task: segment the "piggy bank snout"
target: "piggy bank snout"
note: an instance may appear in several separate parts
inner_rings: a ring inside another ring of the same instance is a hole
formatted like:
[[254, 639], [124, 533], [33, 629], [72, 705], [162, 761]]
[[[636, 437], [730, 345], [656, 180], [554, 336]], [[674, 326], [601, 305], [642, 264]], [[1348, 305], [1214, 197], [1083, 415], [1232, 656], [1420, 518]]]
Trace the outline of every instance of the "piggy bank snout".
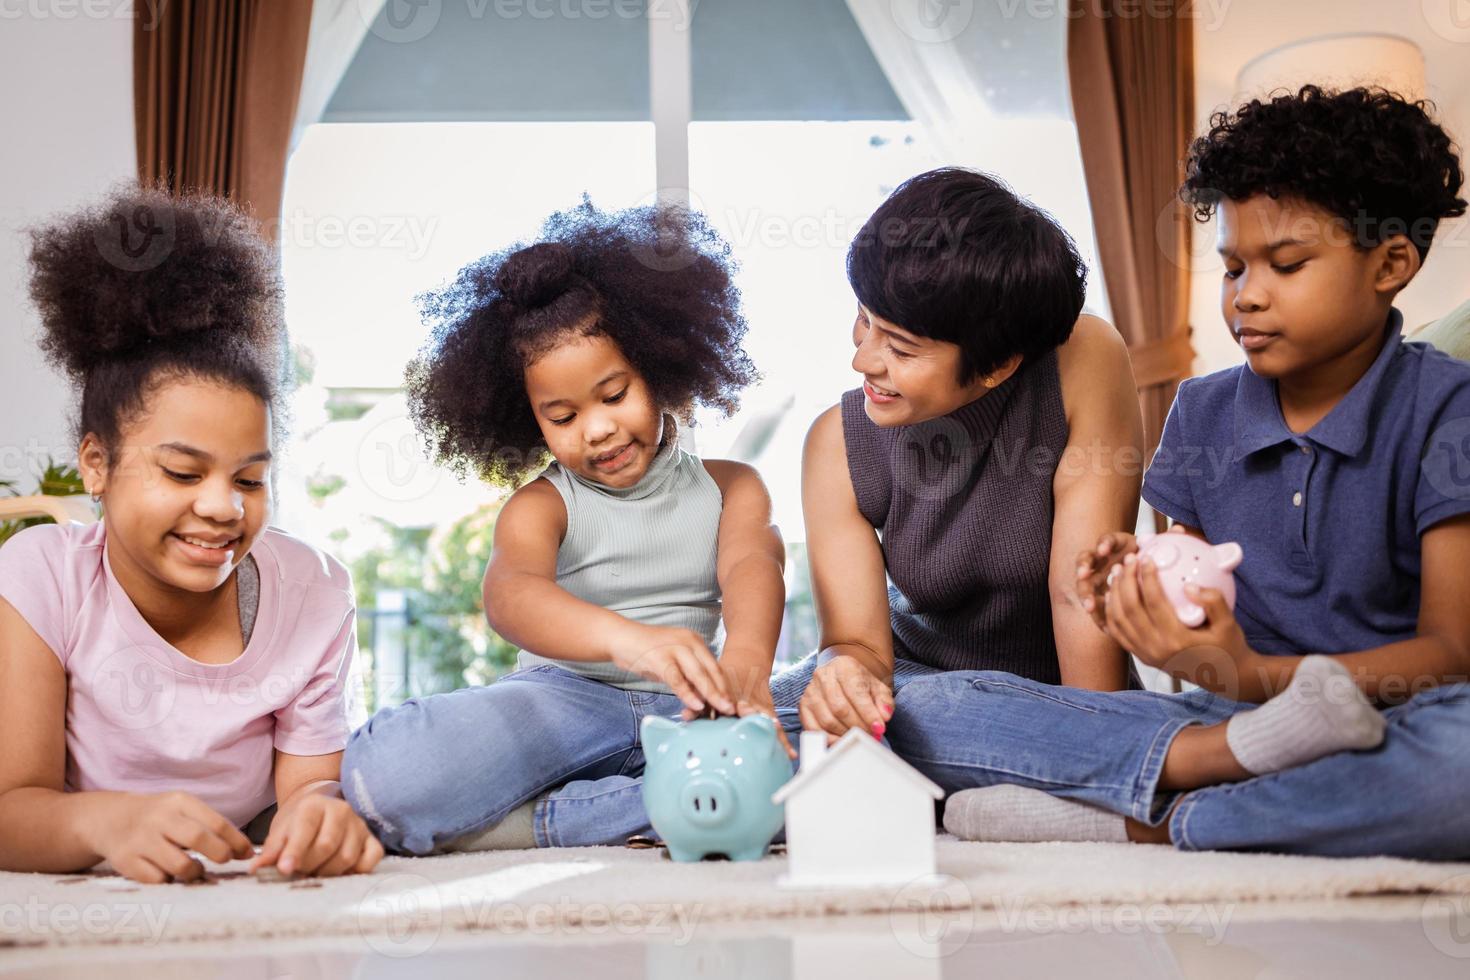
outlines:
[[736, 810], [736, 795], [729, 781], [718, 776], [706, 774], [694, 777], [683, 787], [679, 799], [679, 808], [684, 818], [697, 825], [709, 827], [725, 823], [732, 819]]

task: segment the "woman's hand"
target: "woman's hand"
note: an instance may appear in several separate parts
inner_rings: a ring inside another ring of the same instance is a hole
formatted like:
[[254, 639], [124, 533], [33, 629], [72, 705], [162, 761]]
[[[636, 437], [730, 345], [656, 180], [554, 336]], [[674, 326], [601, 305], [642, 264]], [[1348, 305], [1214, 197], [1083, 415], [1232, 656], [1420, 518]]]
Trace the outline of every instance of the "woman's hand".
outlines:
[[650, 680], [665, 683], [688, 709], [698, 714], [711, 705], [722, 714], [736, 714], [736, 705], [716, 659], [698, 633], [685, 628], [649, 626], [630, 622], [623, 637], [614, 645], [612, 661], [616, 666]]
[[1206, 610], [1206, 621], [1201, 627], [1192, 629], [1181, 622], [1159, 579], [1157, 568], [1151, 560], [1127, 556], [1105, 601], [1106, 630], [1114, 639], [1148, 665], [1234, 700], [1259, 701], [1270, 695], [1262, 655], [1252, 650], [1224, 597], [1218, 590], [1186, 586], [1186, 595]]
[[859, 728], [878, 738], [882, 736], [893, 713], [893, 696], [891, 686], [876, 676], [858, 660], [850, 655], [833, 655], [814, 670], [812, 678], [802, 696], [799, 707], [802, 725], [805, 730], [820, 730], [828, 733], [829, 745], [853, 728]]
[[281, 807], [272, 822], [265, 844], [250, 866], [250, 872], [273, 865], [284, 875], [310, 875], [323, 877], [372, 872], [384, 855], [383, 848], [363, 821], [343, 798], [319, 793], [307, 793]]
[[99, 830], [95, 837], [95, 850], [122, 876], [145, 884], [196, 880], [204, 874], [203, 865], [188, 852], [197, 852], [217, 863], [248, 857], [255, 851], [243, 833], [222, 815], [191, 794], [180, 792], [154, 794], [117, 793], [95, 815]]

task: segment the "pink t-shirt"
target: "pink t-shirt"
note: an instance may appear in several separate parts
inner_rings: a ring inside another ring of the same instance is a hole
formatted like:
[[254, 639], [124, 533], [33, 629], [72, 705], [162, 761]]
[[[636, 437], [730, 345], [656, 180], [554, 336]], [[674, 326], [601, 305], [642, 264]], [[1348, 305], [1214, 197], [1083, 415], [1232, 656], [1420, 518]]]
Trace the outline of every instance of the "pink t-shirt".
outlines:
[[25, 530], [0, 547], [0, 593], [57, 655], [68, 677], [66, 789], [73, 791], [190, 792], [240, 826], [274, 802], [272, 748], [294, 755], [321, 755], [343, 750], [349, 733], [349, 673], [355, 645], [354, 601], [348, 572], [339, 562], [275, 528], [266, 528], [251, 548], [260, 576], [258, 612], [249, 644], [235, 661], [214, 666], [190, 659], [161, 638], [144, 619], [109, 570], [104, 523], [45, 525]]

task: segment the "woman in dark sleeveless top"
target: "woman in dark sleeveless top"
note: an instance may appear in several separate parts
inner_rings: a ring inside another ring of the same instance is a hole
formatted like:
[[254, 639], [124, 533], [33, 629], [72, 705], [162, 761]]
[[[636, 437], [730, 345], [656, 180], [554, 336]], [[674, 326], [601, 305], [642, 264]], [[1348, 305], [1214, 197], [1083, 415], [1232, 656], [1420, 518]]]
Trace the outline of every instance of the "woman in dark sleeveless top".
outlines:
[[854, 726], [883, 735], [904, 681], [936, 671], [1002, 671], [1045, 682], [1108, 690], [1128, 686], [1127, 655], [1097, 629], [1074, 599], [1075, 559], [1108, 531], [1133, 529], [1142, 471], [1142, 423], [1126, 347], [1109, 324], [1081, 313], [1086, 271], [1070, 239], [1050, 218], [987, 175], [946, 168], [907, 181], [873, 214], [848, 251], [848, 276], [860, 303], [853, 328], [854, 368], [864, 382], [814, 422], [803, 454], [803, 497], [814, 594], [820, 627], [821, 650], [772, 681], [777, 706], [799, 706], [803, 727], [839, 736]]

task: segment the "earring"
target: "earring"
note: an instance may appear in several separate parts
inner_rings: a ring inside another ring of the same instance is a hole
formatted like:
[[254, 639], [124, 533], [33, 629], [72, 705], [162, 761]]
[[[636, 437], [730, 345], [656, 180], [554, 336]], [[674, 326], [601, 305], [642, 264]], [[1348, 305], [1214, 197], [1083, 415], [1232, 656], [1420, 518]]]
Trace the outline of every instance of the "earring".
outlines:
[[992, 388], [996, 387], [997, 383], [993, 377], [987, 377], [984, 383], [987, 388]]

